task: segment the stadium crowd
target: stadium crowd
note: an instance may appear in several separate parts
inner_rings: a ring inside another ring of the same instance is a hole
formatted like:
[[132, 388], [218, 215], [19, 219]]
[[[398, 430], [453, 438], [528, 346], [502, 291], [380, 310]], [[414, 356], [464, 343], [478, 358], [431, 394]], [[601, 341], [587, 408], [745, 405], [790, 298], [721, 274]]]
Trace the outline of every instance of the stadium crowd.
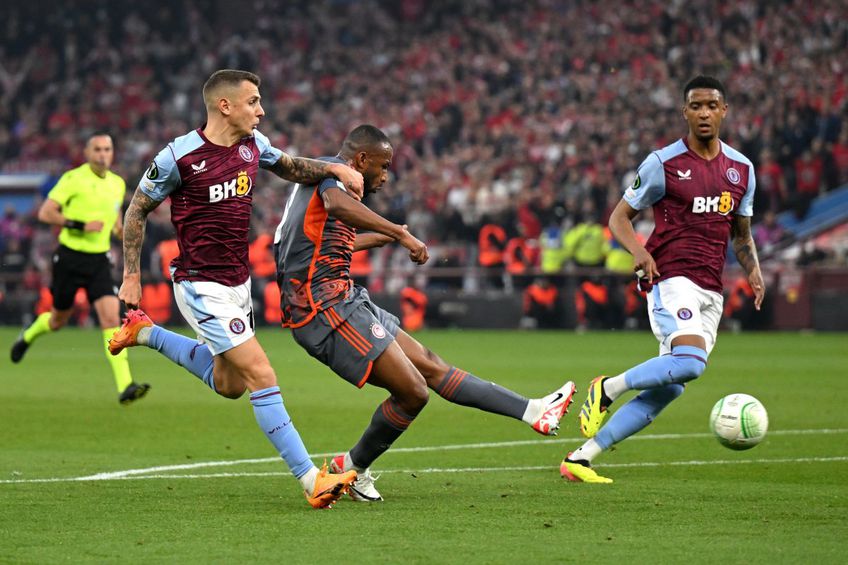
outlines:
[[[683, 134], [681, 85], [695, 72], [715, 75], [727, 85], [730, 111], [721, 136], [753, 160], [758, 172], [757, 214], [793, 209], [802, 216], [813, 196], [848, 182], [848, 4], [839, 0], [746, 0], [730, 3], [706, 1], [447, 0], [435, 3], [416, 0], [247, 1], [238, 6], [213, 0], [154, 4], [89, 1], [16, 4], [7, 9], [0, 46], [0, 172], [49, 171], [53, 176], [82, 161], [80, 139], [95, 130], [109, 131], [116, 141], [116, 170], [132, 189], [159, 146], [203, 121], [200, 85], [213, 70], [224, 67], [249, 69], [261, 75], [265, 117], [260, 127], [276, 146], [304, 156], [327, 155], [354, 125], [370, 122], [386, 131], [395, 143], [393, 178], [370, 206], [431, 244], [435, 267], [477, 264], [481, 227], [502, 226], [507, 240], [519, 236], [543, 248], [533, 267], [556, 273], [577, 257], [572, 253], [545, 270], [543, 247], [566, 248], [567, 232], [585, 223], [602, 225], [645, 154]], [[20, 269], [15, 284], [36, 289], [47, 270], [54, 240], [47, 228], [9, 209], [0, 222], [0, 249], [4, 270]], [[253, 197], [258, 276], [267, 277], [267, 240], [282, 212], [287, 187], [264, 173]], [[166, 206], [150, 217], [143, 264], [147, 281], [162, 281], [162, 243], [172, 239]], [[384, 249], [363, 270], [404, 265], [404, 254]], [[371, 280], [380, 287], [400, 291], [403, 277]]]

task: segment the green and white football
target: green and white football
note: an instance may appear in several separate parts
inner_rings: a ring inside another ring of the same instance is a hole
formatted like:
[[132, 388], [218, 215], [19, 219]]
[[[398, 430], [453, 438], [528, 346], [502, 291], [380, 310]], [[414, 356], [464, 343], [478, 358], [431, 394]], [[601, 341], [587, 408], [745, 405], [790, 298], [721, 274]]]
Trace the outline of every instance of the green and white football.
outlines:
[[710, 417], [710, 427], [720, 443], [726, 447], [735, 450], [745, 450], [753, 447], [760, 443], [765, 436], [768, 428], [768, 414], [762, 403], [752, 396], [746, 394], [738, 393], [726, 396], [718, 401], [713, 408]]

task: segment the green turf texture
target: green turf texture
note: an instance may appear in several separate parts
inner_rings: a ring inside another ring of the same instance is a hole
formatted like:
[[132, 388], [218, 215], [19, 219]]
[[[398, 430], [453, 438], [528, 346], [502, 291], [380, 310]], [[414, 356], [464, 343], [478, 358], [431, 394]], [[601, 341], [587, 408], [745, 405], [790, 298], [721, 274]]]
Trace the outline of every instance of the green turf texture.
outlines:
[[[207, 462], [273, 458], [275, 453], [256, 426], [248, 399], [225, 400], [150, 349], [138, 348], [130, 353], [135, 379], [153, 384], [150, 395], [132, 406], [120, 406], [96, 330], [65, 330], [37, 341], [20, 365], [11, 365], [7, 352], [18, 330], [0, 330], [0, 438], [0, 563], [548, 563], [629, 561], [633, 563], [760, 563], [845, 562], [848, 515], [848, 341], [845, 334], [721, 334], [707, 370], [652, 426], [596, 461], [598, 471], [615, 479], [612, 485], [572, 484], [559, 478], [559, 460], [580, 442], [575, 418], [590, 378], [599, 374], [616, 374], [656, 354], [656, 344], [649, 332], [614, 333], [431, 331], [416, 336], [449, 362], [529, 396], [542, 396], [572, 378], [580, 391], [557, 439], [547, 440], [516, 421], [449, 404], [435, 395], [408, 432], [374, 466], [385, 503], [366, 505], [343, 500], [331, 511], [315, 511], [307, 506], [296, 483], [280, 460], [143, 473], [135, 480], [24, 483], [32, 479], [80, 477], [100, 473]], [[385, 393], [370, 386], [357, 391], [300, 350], [285, 331], [264, 329], [259, 336], [277, 372], [287, 407], [311, 454], [342, 452], [356, 441]], [[762, 444], [746, 452], [729, 451], [706, 433], [710, 410], [719, 397], [741, 391], [761, 399], [770, 414], [770, 433]], [[216, 473], [241, 476], [186, 478]], [[680, 434], [684, 437], [655, 438], [660, 434]]]

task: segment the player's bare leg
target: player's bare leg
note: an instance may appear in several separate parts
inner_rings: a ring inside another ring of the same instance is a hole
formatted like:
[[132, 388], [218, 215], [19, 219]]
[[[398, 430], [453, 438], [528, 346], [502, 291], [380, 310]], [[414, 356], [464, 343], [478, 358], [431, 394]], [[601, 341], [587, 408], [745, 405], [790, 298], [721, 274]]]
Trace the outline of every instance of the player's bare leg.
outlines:
[[355, 472], [344, 474], [329, 474], [325, 466], [320, 470], [313, 464], [299, 435], [285, 408], [275, 373], [264, 351], [254, 336], [245, 342], [214, 357], [214, 383], [216, 391], [227, 398], [239, 398], [246, 390], [250, 390], [250, 400], [257, 423], [268, 439], [275, 447], [303, 487], [308, 502], [315, 508], [328, 508], [346, 492], [356, 476]]
[[268, 439], [278, 451], [302, 486], [308, 502], [315, 508], [328, 508], [345, 492], [356, 477], [355, 472], [338, 475], [327, 473], [325, 468], [320, 470], [313, 464], [299, 435], [285, 409], [274, 371], [264, 351], [254, 337], [218, 355], [213, 355], [207, 345], [157, 326], [139, 309], [129, 313], [124, 324], [110, 344], [114, 352], [120, 352], [123, 348], [138, 345], [145, 345], [158, 351], [196, 376], [214, 391], [227, 398], [240, 398], [248, 389], [256, 421]]
[[570, 381], [554, 392], [540, 399], [528, 399], [512, 391], [492, 382], [485, 381], [465, 371], [449, 365], [440, 357], [403, 331], [399, 329], [396, 339], [406, 355], [420, 372], [426, 381], [428, 387], [450, 402], [522, 420], [542, 435], [556, 435], [560, 420], [567, 411], [575, 391], [575, 385]]
[[354, 500], [365, 502], [381, 501], [382, 497], [373, 484], [376, 479], [370, 472], [370, 466], [408, 427], [425, 406], [429, 398], [426, 382], [419, 372], [403, 352], [397, 342], [392, 342], [374, 363], [368, 383], [386, 389], [392, 394], [377, 409], [373, 415], [371, 421], [359, 441], [348, 453], [335, 457], [332, 462], [332, 469], [337, 472], [348, 470], [356, 470], [359, 475], [351, 487], [350, 494]]

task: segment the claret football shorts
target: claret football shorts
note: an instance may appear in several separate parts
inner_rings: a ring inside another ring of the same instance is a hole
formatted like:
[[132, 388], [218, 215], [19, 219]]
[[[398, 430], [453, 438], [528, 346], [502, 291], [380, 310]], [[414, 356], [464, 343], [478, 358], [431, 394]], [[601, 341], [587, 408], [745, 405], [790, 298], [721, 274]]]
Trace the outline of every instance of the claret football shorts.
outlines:
[[660, 355], [671, 353], [671, 341], [679, 335], [701, 335], [705, 340], [707, 353], [711, 352], [716, 342], [717, 331], [723, 310], [723, 296], [719, 293], [703, 289], [685, 277], [678, 276], [664, 280], [654, 285], [652, 291], [647, 294], [647, 304], [650, 323], [653, 331], [660, 344]]
[[223, 353], [245, 342], [254, 336], [254, 323], [249, 278], [246, 283], [233, 287], [207, 281], [192, 282], [184, 280], [174, 284], [175, 299], [182, 315], [196, 333], [200, 341], [207, 344], [214, 355]]

